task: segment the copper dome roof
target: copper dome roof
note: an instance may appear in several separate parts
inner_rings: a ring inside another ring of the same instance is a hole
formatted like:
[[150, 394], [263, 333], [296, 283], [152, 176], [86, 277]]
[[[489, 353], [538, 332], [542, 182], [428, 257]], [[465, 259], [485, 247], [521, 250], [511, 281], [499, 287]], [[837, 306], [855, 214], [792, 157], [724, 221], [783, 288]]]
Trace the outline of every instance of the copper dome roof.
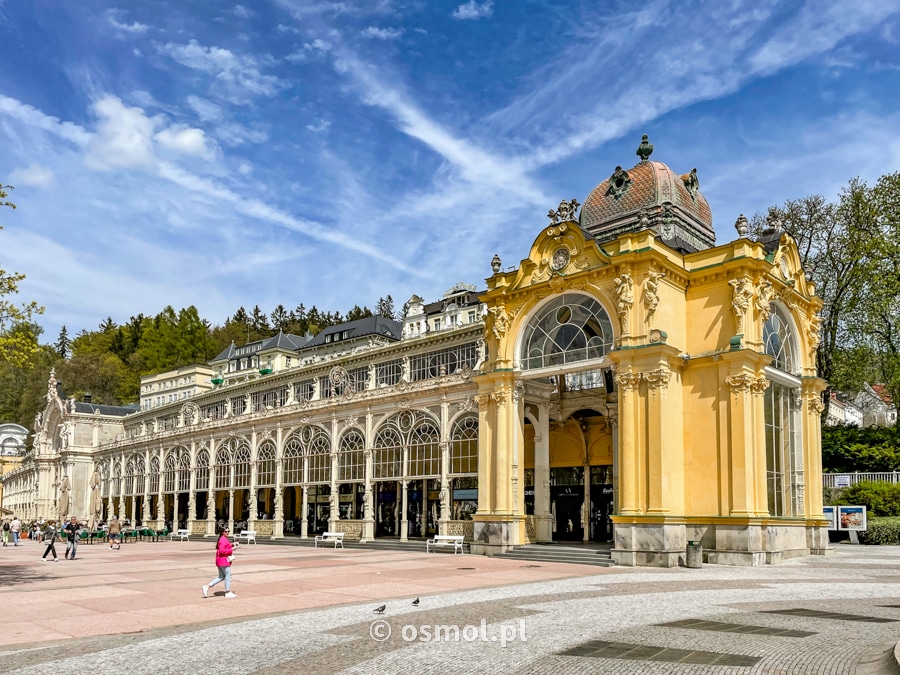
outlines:
[[663, 163], [644, 159], [653, 150], [644, 139], [643, 147], [649, 148], [639, 163], [626, 171], [618, 166], [610, 177], [594, 188], [584, 201], [580, 216], [580, 226], [600, 241], [613, 239], [625, 232], [654, 228], [661, 239], [678, 249], [697, 250], [716, 245], [709, 204], [699, 190], [699, 181], [695, 170], [683, 175], [678, 175]]

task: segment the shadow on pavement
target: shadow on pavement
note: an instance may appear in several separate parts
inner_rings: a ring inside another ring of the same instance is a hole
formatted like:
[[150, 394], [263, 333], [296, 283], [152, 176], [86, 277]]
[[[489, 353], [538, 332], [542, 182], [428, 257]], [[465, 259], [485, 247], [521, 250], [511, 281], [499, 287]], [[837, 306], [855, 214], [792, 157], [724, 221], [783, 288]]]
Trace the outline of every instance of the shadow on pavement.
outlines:
[[36, 569], [32, 566], [18, 565], [4, 565], [0, 567], [0, 588], [12, 586], [24, 583], [29, 583], [56, 578], [51, 569], [46, 570], [40, 569]]

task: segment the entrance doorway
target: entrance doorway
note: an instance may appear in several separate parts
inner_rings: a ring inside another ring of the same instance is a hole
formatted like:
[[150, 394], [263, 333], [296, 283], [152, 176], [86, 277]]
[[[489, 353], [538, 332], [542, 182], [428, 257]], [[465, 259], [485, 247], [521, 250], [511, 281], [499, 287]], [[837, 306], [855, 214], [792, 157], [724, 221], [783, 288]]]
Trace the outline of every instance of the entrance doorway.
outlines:
[[400, 516], [399, 509], [400, 504], [399, 485], [398, 481], [375, 482], [376, 498], [376, 510], [375, 517], [376, 537], [398, 537]]
[[582, 520], [582, 515], [584, 500], [584, 467], [560, 467], [550, 469], [550, 491], [553, 534], [553, 541], [582, 541], [584, 537], [584, 524]]
[[440, 481], [436, 479], [410, 481], [407, 496], [408, 537], [413, 538], [425, 537], [436, 534], [440, 507], [439, 503], [440, 489]]

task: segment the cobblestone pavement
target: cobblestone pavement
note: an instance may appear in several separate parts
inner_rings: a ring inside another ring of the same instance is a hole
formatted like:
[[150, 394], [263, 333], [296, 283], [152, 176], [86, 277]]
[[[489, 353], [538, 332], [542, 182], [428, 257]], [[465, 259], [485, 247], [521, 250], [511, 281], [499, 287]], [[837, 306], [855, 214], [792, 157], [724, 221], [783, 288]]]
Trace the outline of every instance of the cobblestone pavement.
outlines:
[[[210, 542], [134, 545], [125, 558], [88, 550], [80, 562], [11, 564], [8, 549], [0, 549], [0, 672], [28, 674], [69, 672], [142, 673], [438, 673], [860, 673], [888, 672], [889, 651], [900, 639], [900, 547], [837, 546], [835, 556], [805, 558], [766, 568], [705, 567], [695, 570], [606, 569], [479, 557], [349, 550], [335, 553], [276, 546], [241, 547], [233, 581], [237, 599], [202, 598], [198, 587], [210, 577]], [[385, 604], [383, 615], [372, 611]]]

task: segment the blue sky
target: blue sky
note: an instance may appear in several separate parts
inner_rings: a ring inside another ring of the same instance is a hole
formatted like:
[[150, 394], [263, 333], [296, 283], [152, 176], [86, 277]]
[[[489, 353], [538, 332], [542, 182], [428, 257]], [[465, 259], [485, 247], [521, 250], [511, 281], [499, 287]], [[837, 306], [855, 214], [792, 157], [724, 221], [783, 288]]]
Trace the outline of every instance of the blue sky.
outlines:
[[196, 304], [202, 316], [220, 324], [239, 307], [313, 306], [344, 311], [391, 293], [398, 306], [414, 292], [433, 301], [458, 280], [483, 286], [495, 252], [509, 265], [518, 263], [560, 199], [583, 198], [619, 164], [630, 167], [642, 133], [648, 133], [658, 159], [682, 174], [696, 166], [721, 244], [734, 238], [734, 219], [813, 192], [833, 199], [852, 176], [870, 181], [900, 168], [900, 5], [895, 0], [846, 2], [620, 1], [258, 0], [241, 4], [195, 0], [133, 0], [129, 2], [0, 0], [0, 183], [12, 183], [19, 210], [0, 212], [0, 265], [27, 274], [20, 296], [47, 306], [41, 321], [51, 342], [65, 323], [71, 332], [95, 327], [108, 315], [121, 324], [133, 315]]

